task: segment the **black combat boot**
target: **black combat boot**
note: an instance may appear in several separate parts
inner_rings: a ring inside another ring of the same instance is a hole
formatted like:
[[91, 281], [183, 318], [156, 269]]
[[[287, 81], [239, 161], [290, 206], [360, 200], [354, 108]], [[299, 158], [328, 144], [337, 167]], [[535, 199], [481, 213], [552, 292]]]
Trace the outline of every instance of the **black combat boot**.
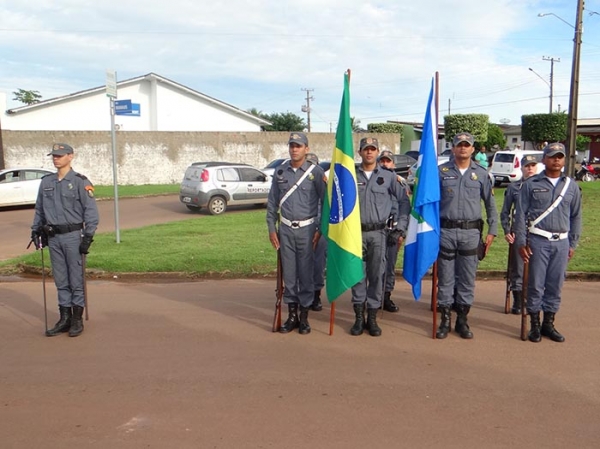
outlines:
[[65, 332], [69, 331], [71, 326], [72, 312], [71, 307], [67, 307], [59, 306], [59, 310], [60, 316], [59, 320], [52, 329], [46, 331], [45, 335], [49, 337], [55, 336]]
[[549, 337], [552, 341], [559, 342], [564, 342], [565, 340], [564, 336], [557, 331], [554, 326], [555, 313], [549, 312], [544, 312], [543, 321], [541, 327], [541, 336]]
[[365, 327], [368, 331], [370, 336], [377, 336], [375, 337], [381, 336], [382, 332], [381, 328], [378, 325], [376, 320], [377, 316], [378, 309], [373, 309], [369, 308], [367, 311], [368, 315], [367, 318], [367, 322]]
[[311, 307], [304, 307], [300, 306], [299, 327], [299, 333], [302, 335], [308, 334], [311, 332], [311, 328], [309, 323], [308, 320], [308, 315], [310, 308]]
[[473, 334], [470, 330], [467, 320], [467, 316], [470, 310], [470, 306], [462, 304], [456, 304], [455, 309], [457, 313], [457, 317], [455, 327], [455, 331], [459, 334], [461, 338], [466, 339], [473, 339]]
[[436, 339], [445, 339], [450, 331], [451, 329], [451, 306], [442, 306], [438, 305], [438, 309], [441, 313], [441, 321], [437, 331], [436, 332]]
[[530, 313], [530, 323], [531, 328], [529, 332], [528, 337], [529, 341], [534, 342], [540, 342], [541, 340], [540, 312], [536, 312], [534, 313]]
[[383, 309], [388, 312], [394, 313], [399, 311], [399, 307], [391, 300], [391, 292], [385, 292], [384, 295], [383, 305]]
[[299, 326], [298, 309], [298, 303], [289, 303], [288, 306], [289, 313], [288, 318], [284, 324], [280, 327], [279, 332], [282, 333], [288, 333], [292, 331]]
[[82, 333], [84, 328], [83, 323], [82, 314], [83, 316], [84, 307], [78, 306], [72, 306], [72, 316], [71, 325], [69, 331], [69, 337], [74, 337], [78, 336]]
[[316, 311], [321, 311], [322, 307], [320, 295], [321, 295], [321, 290], [315, 290], [314, 293], [314, 297], [312, 305], [310, 307], [311, 310]]
[[349, 333], [354, 336], [362, 335], [365, 328], [365, 319], [364, 314], [365, 308], [365, 304], [354, 304], [353, 306], [356, 320]]
[[516, 315], [520, 315], [521, 314], [522, 302], [522, 291], [513, 291], [513, 304], [511, 309], [511, 313]]

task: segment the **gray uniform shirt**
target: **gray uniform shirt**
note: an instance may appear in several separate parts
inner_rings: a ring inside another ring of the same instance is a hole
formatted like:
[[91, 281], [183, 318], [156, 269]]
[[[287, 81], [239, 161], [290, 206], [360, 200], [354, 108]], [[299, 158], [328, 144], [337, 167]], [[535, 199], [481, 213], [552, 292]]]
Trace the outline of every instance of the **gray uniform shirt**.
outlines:
[[[567, 177], [563, 174], [555, 187], [546, 176], [544, 172], [533, 176], [523, 183], [517, 203], [514, 227], [516, 247], [525, 246], [527, 234], [527, 220], [533, 221], [545, 211], [558, 197], [564, 187]], [[575, 181], [572, 180], [561, 202], [552, 212], [536, 225], [536, 228], [555, 233], [569, 232], [569, 247], [575, 249], [580, 237], [582, 224], [581, 199], [581, 193]]]
[[[326, 185], [324, 171], [320, 166], [316, 165], [312, 171], [286, 200], [281, 207], [281, 215], [285, 218], [292, 221], [306, 220], [314, 217], [318, 228], [320, 224], [317, 220], [321, 213], [321, 206], [326, 190]], [[304, 174], [312, 164], [306, 161], [295, 172], [288, 161], [281, 165], [275, 172], [268, 198], [266, 219], [269, 233], [276, 232], [276, 224], [278, 220], [279, 204], [281, 199], [296, 183]]]
[[462, 176], [454, 160], [450, 161], [439, 166], [441, 198], [440, 205], [440, 218], [451, 220], [475, 220], [483, 218], [481, 200], [485, 206], [489, 235], [497, 235], [498, 220], [492, 183], [486, 170], [476, 163], [472, 161]]
[[[410, 210], [410, 205], [405, 190], [397, 180], [396, 174], [386, 169], [379, 167], [375, 168], [372, 173], [370, 179], [368, 179], [362, 167], [358, 166], [356, 171], [361, 221], [362, 224], [375, 224], [386, 223], [393, 209], [397, 209], [400, 205], [399, 202], [402, 201], [403, 206], [403, 211]], [[405, 231], [408, 221], [408, 214], [398, 216], [398, 223], [397, 228]], [[408, 209], [406, 209], [406, 203], [408, 203]]]
[[500, 222], [503, 229], [505, 235], [511, 233], [512, 222], [511, 211], [514, 213], [513, 207], [516, 207], [516, 204], [521, 187], [524, 181], [522, 180], [517, 182], [509, 184], [506, 189], [504, 195], [504, 201], [502, 209], [500, 215]]
[[40, 226], [48, 224], [57, 225], [84, 223], [84, 235], [94, 236], [99, 222], [99, 217], [95, 199], [93, 193], [93, 187], [90, 181], [84, 176], [77, 173], [71, 169], [60, 182], [56, 173], [44, 176], [41, 182], [36, 203], [34, 219], [32, 229], [36, 229]]

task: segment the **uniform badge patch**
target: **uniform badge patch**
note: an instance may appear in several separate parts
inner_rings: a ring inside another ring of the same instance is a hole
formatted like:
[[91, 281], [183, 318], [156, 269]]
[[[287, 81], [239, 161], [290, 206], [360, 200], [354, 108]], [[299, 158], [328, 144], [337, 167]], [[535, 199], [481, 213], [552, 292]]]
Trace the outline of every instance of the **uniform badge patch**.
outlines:
[[444, 172], [450, 171], [449, 170], [449, 168], [447, 167], [442, 167], [441, 171], [442, 170]]
[[308, 177], [309, 180], [312, 181], [316, 178], [314, 176], [311, 172]]
[[472, 172], [471, 175], [471, 179], [475, 181], [478, 180], [478, 177], [476, 173]]
[[89, 197], [92, 198], [94, 197], [94, 190], [93, 186], [89, 185], [90, 186], [85, 186], [85, 190], [86, 190]]
[[73, 189], [73, 186], [70, 182], [68, 185], [68, 189], [71, 190]]

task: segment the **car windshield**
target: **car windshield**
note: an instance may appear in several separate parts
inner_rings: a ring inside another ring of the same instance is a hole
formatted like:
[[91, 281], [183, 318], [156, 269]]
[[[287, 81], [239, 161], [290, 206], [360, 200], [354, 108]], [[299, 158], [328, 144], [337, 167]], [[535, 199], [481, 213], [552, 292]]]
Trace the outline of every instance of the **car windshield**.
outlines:
[[275, 159], [266, 166], [265, 168], [274, 168], [282, 164], [285, 160], [286, 159]]
[[502, 153], [496, 153], [494, 159], [495, 162], [502, 163], [513, 163], [515, 156], [514, 154]]

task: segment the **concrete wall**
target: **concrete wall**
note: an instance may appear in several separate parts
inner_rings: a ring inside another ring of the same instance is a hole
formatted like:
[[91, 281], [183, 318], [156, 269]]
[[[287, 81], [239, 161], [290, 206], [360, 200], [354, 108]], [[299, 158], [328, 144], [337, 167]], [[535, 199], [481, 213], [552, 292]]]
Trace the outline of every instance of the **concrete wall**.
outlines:
[[[246, 163], [259, 168], [265, 167], [271, 160], [288, 156], [287, 144], [289, 132], [249, 132], [245, 133], [207, 132], [136, 132], [118, 131], [117, 138], [118, 183], [122, 185], [161, 184], [176, 184], [181, 182], [185, 170], [192, 162], [207, 161], [222, 161]], [[22, 166], [53, 168], [51, 158], [47, 155], [53, 143], [60, 142], [70, 144], [75, 150], [74, 169], [86, 175], [96, 185], [113, 185], [111, 136], [110, 132], [94, 131], [3, 131], [4, 161], [7, 168]], [[317, 154], [321, 160], [330, 160], [335, 142], [335, 135], [328, 133], [309, 133], [310, 150]], [[400, 147], [399, 134], [368, 134], [379, 139], [381, 147], [399, 154]], [[357, 153], [359, 139], [366, 134], [354, 134], [355, 160], [359, 160]]]

